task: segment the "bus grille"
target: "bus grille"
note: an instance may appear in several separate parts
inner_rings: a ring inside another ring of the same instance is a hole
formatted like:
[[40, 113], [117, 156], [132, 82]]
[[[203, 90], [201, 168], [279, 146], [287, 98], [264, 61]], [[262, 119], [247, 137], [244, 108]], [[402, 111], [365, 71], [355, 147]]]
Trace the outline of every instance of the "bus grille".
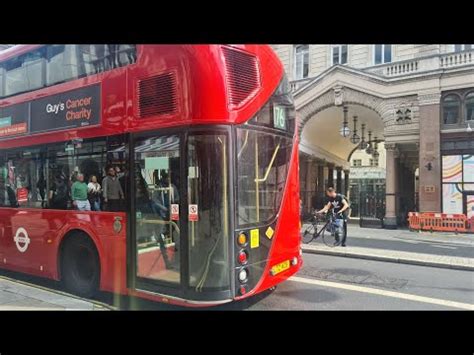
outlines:
[[237, 109], [241, 107], [251, 99], [256, 93], [260, 87], [260, 78], [257, 58], [254, 56], [240, 51], [225, 47], [222, 48], [225, 60], [227, 85], [229, 93], [229, 109]]
[[138, 88], [139, 116], [140, 118], [158, 115], [175, 114], [177, 110], [176, 78], [174, 73], [166, 73], [138, 81]]

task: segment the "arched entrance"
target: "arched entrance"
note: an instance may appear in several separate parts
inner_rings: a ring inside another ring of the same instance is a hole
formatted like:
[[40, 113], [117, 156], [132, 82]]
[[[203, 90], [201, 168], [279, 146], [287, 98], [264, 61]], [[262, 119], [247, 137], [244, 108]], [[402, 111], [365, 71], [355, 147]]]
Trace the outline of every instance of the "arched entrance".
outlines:
[[[300, 175], [301, 195], [304, 209], [318, 208], [324, 204], [324, 192], [327, 186], [331, 186], [348, 195], [357, 215], [382, 219], [386, 228], [394, 228], [405, 221], [405, 215], [411, 210], [415, 210], [415, 170], [418, 165], [418, 136], [416, 97], [386, 98], [375, 95], [373, 90], [361, 91], [360, 86], [354, 89], [350, 73], [344, 73], [344, 68], [334, 68], [332, 74], [310, 83], [295, 93], [296, 108], [299, 116], [300, 152]], [[357, 117], [357, 134], [361, 136], [362, 125], [365, 125], [364, 137], [367, 142], [371, 131], [371, 140], [377, 139], [379, 169], [375, 169], [375, 159], [361, 150], [349, 139], [354, 130], [354, 116]], [[339, 131], [344, 121], [344, 108], [347, 109], [347, 124], [351, 131], [348, 138], [342, 137]], [[358, 174], [358, 167], [354, 167], [354, 160], [363, 160], [366, 175]], [[379, 172], [371, 177], [371, 170]]]

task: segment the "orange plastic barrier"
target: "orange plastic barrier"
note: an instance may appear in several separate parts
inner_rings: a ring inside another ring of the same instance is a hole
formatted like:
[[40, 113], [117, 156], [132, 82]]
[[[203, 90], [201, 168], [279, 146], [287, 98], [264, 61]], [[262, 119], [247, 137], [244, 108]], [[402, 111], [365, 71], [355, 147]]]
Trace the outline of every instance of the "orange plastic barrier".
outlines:
[[410, 212], [408, 219], [410, 229], [417, 230], [439, 231], [444, 232], [465, 232], [472, 231], [474, 227], [473, 225], [474, 219], [468, 220], [465, 214], [449, 214], [429, 212], [420, 213], [418, 212]]

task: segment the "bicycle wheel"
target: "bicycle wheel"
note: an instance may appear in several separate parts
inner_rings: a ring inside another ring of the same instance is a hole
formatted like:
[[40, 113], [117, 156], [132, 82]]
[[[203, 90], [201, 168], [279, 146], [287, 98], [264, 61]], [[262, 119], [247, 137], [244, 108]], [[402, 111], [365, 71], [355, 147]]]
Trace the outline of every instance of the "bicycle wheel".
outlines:
[[329, 247], [334, 247], [339, 245], [340, 241], [340, 239], [336, 237], [335, 229], [334, 226], [329, 226], [323, 230], [322, 233], [322, 238], [325, 245]]
[[316, 229], [314, 224], [311, 224], [303, 233], [302, 240], [304, 244], [306, 244], [310, 243], [313, 239], [316, 232]]

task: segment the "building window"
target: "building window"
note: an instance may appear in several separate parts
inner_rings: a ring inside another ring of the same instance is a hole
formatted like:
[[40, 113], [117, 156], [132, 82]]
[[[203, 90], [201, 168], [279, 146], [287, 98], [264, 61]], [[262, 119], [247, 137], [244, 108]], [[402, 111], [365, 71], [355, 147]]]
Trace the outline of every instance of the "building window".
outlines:
[[332, 63], [333, 65], [338, 64], [347, 64], [348, 54], [348, 46], [346, 45], [333, 45], [332, 48]]
[[378, 159], [370, 159], [370, 166], [373, 167], [378, 167], [379, 163], [378, 165]]
[[362, 160], [360, 159], [354, 159], [353, 162], [353, 167], [361, 167], [362, 165]]
[[474, 47], [473, 46], [472, 44], [456, 44], [458, 45], [454, 45], [454, 51], [456, 52], [460, 52], [466, 50], [470, 50]]
[[465, 120], [468, 121], [474, 121], [474, 92], [471, 92], [467, 94], [465, 98]]
[[309, 75], [309, 45], [299, 45], [295, 47], [295, 79], [303, 79], [308, 77]]
[[378, 45], [374, 45], [374, 64], [378, 64], [389, 63], [392, 61], [392, 45], [386, 44], [382, 44]]
[[474, 209], [472, 208], [474, 200], [470, 195], [465, 193], [474, 189], [474, 156], [469, 154], [470, 155], [442, 155], [442, 166], [443, 212], [446, 213], [467, 214], [467, 218], [469, 219], [474, 217]]
[[460, 100], [458, 96], [453, 94], [446, 96], [443, 100], [442, 106], [443, 114], [443, 124], [455, 124], [459, 122], [460, 112]]

